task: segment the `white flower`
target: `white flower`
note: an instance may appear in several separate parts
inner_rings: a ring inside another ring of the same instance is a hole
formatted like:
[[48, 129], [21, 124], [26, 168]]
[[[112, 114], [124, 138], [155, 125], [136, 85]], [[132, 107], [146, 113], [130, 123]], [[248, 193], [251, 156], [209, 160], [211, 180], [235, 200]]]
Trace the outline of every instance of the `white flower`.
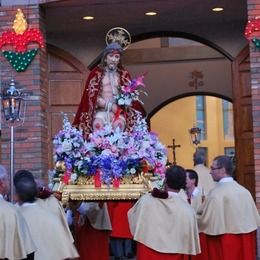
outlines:
[[151, 147], [150, 146], [150, 142], [147, 140], [146, 140], [142, 142], [142, 147], [143, 149]]
[[126, 98], [125, 101], [125, 105], [130, 106], [132, 102], [132, 99], [130, 98]]
[[107, 155], [108, 156], [113, 154], [113, 152], [109, 149], [105, 149], [100, 153], [103, 155]]
[[136, 173], [136, 169], [135, 168], [131, 168], [130, 171], [131, 174], [135, 174]]
[[72, 145], [69, 141], [65, 139], [63, 143], [62, 144], [62, 150], [65, 152], [70, 152], [72, 149]]
[[76, 181], [77, 177], [77, 174], [76, 173], [72, 173], [70, 177], [70, 178], [72, 182]]
[[66, 139], [69, 139], [70, 137], [70, 133], [65, 133], [65, 135], [64, 135]]
[[121, 99], [118, 99], [118, 105], [125, 105], [124, 99], [123, 98], [119, 98]]
[[80, 148], [80, 144], [77, 142], [73, 142], [73, 146], [78, 148], [79, 146]]

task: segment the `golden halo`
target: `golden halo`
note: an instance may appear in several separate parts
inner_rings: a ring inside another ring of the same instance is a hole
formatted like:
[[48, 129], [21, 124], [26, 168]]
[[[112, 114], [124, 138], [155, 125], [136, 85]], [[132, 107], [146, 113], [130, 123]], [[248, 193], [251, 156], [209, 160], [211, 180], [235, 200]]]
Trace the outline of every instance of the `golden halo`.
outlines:
[[111, 43], [116, 42], [120, 44], [121, 45], [123, 50], [126, 50], [129, 46], [131, 43], [131, 37], [129, 32], [125, 29], [121, 27], [114, 27], [107, 32], [106, 37], [106, 43], [107, 45]]

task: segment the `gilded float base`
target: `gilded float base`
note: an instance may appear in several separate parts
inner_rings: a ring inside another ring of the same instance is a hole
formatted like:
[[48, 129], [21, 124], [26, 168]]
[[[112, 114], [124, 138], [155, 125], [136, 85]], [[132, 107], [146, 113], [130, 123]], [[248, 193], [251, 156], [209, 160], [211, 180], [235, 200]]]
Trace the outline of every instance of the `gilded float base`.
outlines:
[[128, 178], [123, 178], [120, 182], [119, 187], [113, 187], [112, 183], [111, 185], [102, 184], [101, 187], [95, 187], [93, 179], [84, 177], [78, 179], [77, 184], [66, 185], [61, 182], [55, 184], [54, 190], [62, 193], [62, 202], [65, 203], [71, 200], [92, 201], [99, 201], [132, 200], [136, 200], [140, 198], [143, 194], [149, 192], [154, 186], [154, 182], [157, 180], [153, 178], [151, 174], [140, 174], [134, 177]]

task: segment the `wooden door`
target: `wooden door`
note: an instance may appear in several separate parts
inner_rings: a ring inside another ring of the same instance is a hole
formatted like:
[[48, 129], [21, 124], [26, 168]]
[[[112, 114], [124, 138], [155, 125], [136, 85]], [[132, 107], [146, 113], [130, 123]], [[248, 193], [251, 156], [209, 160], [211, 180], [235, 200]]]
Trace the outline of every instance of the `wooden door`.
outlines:
[[67, 113], [71, 122], [73, 121], [74, 115], [79, 105], [84, 87], [84, 82], [86, 77], [86, 73], [84, 65], [75, 58], [60, 49], [50, 45], [49, 44], [47, 48], [48, 52], [48, 73], [49, 91], [48, 96], [49, 100], [48, 115], [48, 137], [49, 169], [53, 168], [53, 149], [52, 142], [53, 138], [62, 127], [63, 117], [61, 112]]
[[236, 150], [236, 172], [235, 172], [237, 181], [248, 189], [255, 198], [255, 185], [254, 162], [253, 137], [252, 103], [251, 90], [250, 67], [249, 50], [247, 46], [237, 57], [232, 64], [233, 82], [233, 95], [234, 117], [235, 144]]

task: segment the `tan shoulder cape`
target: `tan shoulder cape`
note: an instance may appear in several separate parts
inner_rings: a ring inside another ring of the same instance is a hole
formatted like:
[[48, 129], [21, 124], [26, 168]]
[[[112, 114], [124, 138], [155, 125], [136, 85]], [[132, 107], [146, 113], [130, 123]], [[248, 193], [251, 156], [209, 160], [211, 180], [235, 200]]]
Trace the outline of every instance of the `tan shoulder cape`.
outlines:
[[35, 251], [35, 246], [30, 234], [27, 224], [22, 216], [15, 207], [11, 203], [7, 202], [0, 198], [0, 259], [4, 259], [6, 258], [15, 260], [20, 259], [26, 258], [27, 255]]
[[103, 203], [101, 208], [100, 206], [99, 208], [99, 203], [95, 202], [83, 202], [85, 209], [84, 215], [81, 215], [81, 218], [83, 218], [82, 224], [84, 224], [85, 220], [85, 218], [87, 218], [92, 227], [98, 230], [112, 230], [112, 227], [108, 211], [107, 207], [107, 203]]
[[217, 183], [215, 188], [209, 193], [204, 202], [198, 210], [197, 215], [198, 219], [199, 231], [209, 235], [219, 235], [227, 233], [231, 234], [248, 233], [256, 230], [259, 225], [260, 227], [260, 218], [256, 207], [253, 199], [249, 191], [235, 181], [231, 181], [233, 182]]
[[201, 190], [198, 187], [197, 192], [194, 196], [191, 197], [191, 205], [194, 209], [196, 212], [201, 205], [204, 198]]
[[[191, 204], [190, 204], [195, 211], [197, 211], [200, 206], [201, 205], [203, 200], [205, 196], [204, 197], [200, 188], [198, 188], [198, 193], [196, 193], [196, 195], [191, 198]], [[179, 193], [179, 195], [183, 200], [188, 201], [188, 197], [186, 193], [182, 188]]]
[[166, 253], [190, 254], [195, 255], [199, 253], [200, 249], [197, 224], [195, 212], [191, 206], [179, 196], [174, 196], [173, 198], [163, 199], [155, 198], [148, 194], [147, 194], [142, 196], [132, 208], [128, 212], [128, 218], [131, 232], [135, 240], [159, 252]]
[[74, 240], [70, 231], [67, 221], [64, 209], [61, 204], [60, 201], [53, 196], [48, 197], [50, 198], [42, 199], [37, 199], [37, 203], [45, 210], [55, 215], [55, 217], [59, 219], [60, 221], [60, 223], [70, 238], [70, 239], [73, 244]]
[[50, 211], [43, 207], [40, 201], [30, 205], [23, 205], [19, 208], [27, 223], [29, 227], [31, 234], [36, 246], [35, 259], [40, 260], [58, 260], [78, 257], [77, 251], [71, 240], [70, 234], [68, 233], [67, 229], [63, 224], [59, 217], [54, 214]]

